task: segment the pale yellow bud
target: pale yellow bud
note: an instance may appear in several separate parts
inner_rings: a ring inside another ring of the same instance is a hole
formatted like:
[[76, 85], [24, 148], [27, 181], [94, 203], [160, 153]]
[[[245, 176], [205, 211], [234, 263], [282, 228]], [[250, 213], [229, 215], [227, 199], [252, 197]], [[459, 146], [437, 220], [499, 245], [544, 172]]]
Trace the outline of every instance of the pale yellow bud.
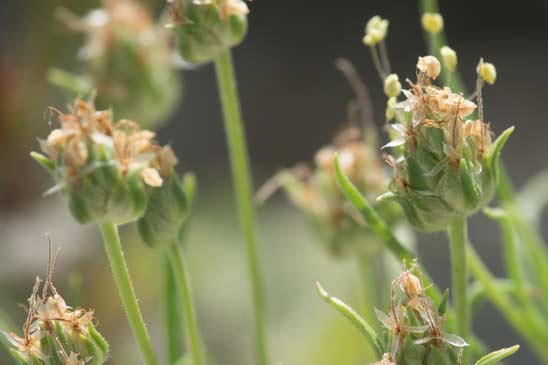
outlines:
[[457, 55], [455, 51], [451, 48], [447, 46], [443, 46], [440, 50], [441, 55], [444, 67], [448, 69], [448, 70], [452, 72], [455, 71], [458, 61]]
[[402, 87], [397, 74], [390, 74], [385, 78], [384, 83], [384, 90], [385, 94], [389, 97], [396, 97], [400, 94]]
[[432, 34], [436, 34], [438, 33], [443, 29], [444, 25], [443, 17], [438, 13], [427, 13], [429, 12], [422, 14], [421, 22], [424, 29], [428, 32]]
[[483, 80], [491, 85], [495, 83], [497, 76], [496, 68], [495, 67], [492, 63], [488, 63], [481, 61], [478, 67], [477, 71]]
[[429, 78], [435, 79], [439, 76], [441, 69], [440, 63], [436, 57], [432, 56], [427, 56], [418, 58], [417, 69], [422, 73], [426, 74]]
[[365, 33], [366, 33], [363, 39], [364, 44], [370, 47], [375, 45], [381, 41], [386, 37], [389, 24], [389, 20], [383, 19], [379, 16], [374, 16], [366, 23]]

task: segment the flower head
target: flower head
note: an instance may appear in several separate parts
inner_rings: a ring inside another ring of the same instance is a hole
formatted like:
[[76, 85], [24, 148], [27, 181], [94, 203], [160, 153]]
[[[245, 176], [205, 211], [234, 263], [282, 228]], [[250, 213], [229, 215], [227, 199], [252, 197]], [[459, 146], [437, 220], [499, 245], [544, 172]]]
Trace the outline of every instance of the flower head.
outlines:
[[71, 28], [86, 34], [86, 42], [79, 52], [80, 58], [86, 66], [86, 76], [79, 76], [57, 69], [52, 70], [49, 75], [52, 82], [78, 95], [90, 95], [95, 90], [99, 96], [97, 102], [101, 106], [112, 106], [117, 115], [132, 119], [137, 118], [143, 126], [149, 126], [162, 121], [171, 113], [176, 105], [180, 95], [179, 81], [172, 67], [172, 56], [171, 35], [159, 24], [154, 21], [150, 12], [135, 0], [103, 0], [101, 8], [90, 11], [86, 16], [79, 18], [66, 10], [60, 10], [59, 17]]
[[242, 0], [172, 0], [169, 5], [171, 20], [169, 26], [176, 35], [179, 52], [186, 61], [193, 63], [203, 63], [212, 61], [224, 50], [231, 48], [242, 42], [247, 31], [247, 15], [249, 11], [247, 4]]
[[100, 221], [106, 219], [119, 223], [124, 223], [135, 219], [142, 214], [146, 201], [144, 186], [158, 187], [163, 184], [163, 176], [176, 164], [169, 147], [161, 147], [154, 141], [155, 133], [141, 129], [137, 123], [127, 120], [113, 121], [111, 111], [97, 111], [92, 103], [77, 99], [67, 114], [57, 111], [60, 127], [53, 130], [45, 140], [40, 141], [41, 147], [45, 155], [33, 154], [34, 158], [51, 172], [57, 184], [52, 191], [61, 190], [68, 198], [71, 211], [78, 221], [83, 223]]
[[[342, 131], [330, 145], [323, 147], [315, 154], [313, 166], [300, 165], [290, 170], [283, 171], [277, 175], [277, 179], [293, 204], [306, 213], [316, 231], [320, 233], [332, 254], [341, 255], [354, 250], [364, 250], [363, 246], [355, 243], [351, 238], [363, 233], [369, 237], [368, 242], [376, 242], [376, 238], [353, 213], [347, 206], [345, 197], [337, 186], [335, 175], [334, 158], [336, 154], [340, 164], [345, 173], [364, 195], [373, 200], [386, 188], [387, 178], [380, 156], [376, 150], [375, 146], [367, 142], [359, 129], [351, 127]], [[380, 204], [377, 208], [387, 220], [394, 224], [397, 214], [393, 205]], [[368, 249], [373, 249], [374, 245], [370, 244]]]
[[67, 365], [102, 365], [108, 357], [109, 347], [107, 342], [95, 328], [93, 311], [89, 311], [81, 308], [74, 309], [67, 305], [54, 286], [51, 277], [54, 264], [50, 261], [48, 272], [48, 276], [43, 286], [41, 296], [39, 292], [41, 280], [37, 278], [31, 295], [28, 301], [29, 305], [26, 322], [23, 327], [23, 336], [21, 337], [14, 333], [3, 333], [13, 347], [12, 352], [22, 363], [31, 365], [48, 365], [52, 364]]
[[387, 159], [394, 172], [394, 177], [390, 186], [391, 193], [383, 196], [395, 198], [401, 205], [411, 223], [419, 230], [432, 231], [444, 229], [456, 216], [468, 216], [487, 204], [493, 196], [497, 182], [499, 168], [498, 161], [502, 146], [513, 129], [506, 130], [497, 140], [493, 142], [489, 124], [480, 119], [470, 118], [476, 108], [476, 104], [462, 95], [454, 92], [448, 87], [438, 87], [431, 82], [439, 73], [439, 62], [432, 56], [420, 57], [417, 65], [418, 79], [416, 83], [409, 82], [410, 90], [403, 90], [407, 100], [396, 105], [396, 110], [400, 115], [400, 122], [391, 124], [393, 140], [385, 146], [395, 148], [395, 156]]

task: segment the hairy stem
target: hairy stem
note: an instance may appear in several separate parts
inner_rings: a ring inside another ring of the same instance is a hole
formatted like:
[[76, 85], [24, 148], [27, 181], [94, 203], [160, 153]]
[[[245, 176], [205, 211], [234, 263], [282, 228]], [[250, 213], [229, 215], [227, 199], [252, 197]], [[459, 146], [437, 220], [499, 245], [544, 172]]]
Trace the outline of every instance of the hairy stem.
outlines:
[[158, 362], [147, 330], [140, 310], [133, 286], [128, 270], [121, 245], [117, 226], [108, 222], [99, 224], [99, 228], [103, 239], [105, 249], [108, 257], [115, 282], [117, 286], [119, 295], [121, 299], [131, 328], [146, 365], [156, 365]]
[[168, 365], [175, 365], [176, 363], [183, 354], [181, 345], [184, 340], [184, 335], [183, 326], [184, 320], [182, 315], [179, 311], [180, 305], [180, 300], [173, 269], [167, 253], [163, 259], [164, 283], [163, 293], [164, 317], [164, 322], [166, 345], [166, 350]]
[[252, 290], [257, 363], [257, 365], [265, 365], [269, 364], [267, 346], [266, 333], [264, 296], [255, 228], [255, 212], [253, 200], [253, 193], [248, 154], [241, 114], [240, 105], [232, 59], [230, 50], [224, 50], [215, 61], [218, 84], [224, 118], [225, 127], [231, 164], [232, 175], [240, 223], [246, 241], [247, 255]]
[[193, 365], [204, 365], [205, 363], [203, 347], [198, 328], [190, 284], [187, 273], [184, 258], [177, 243], [173, 243], [168, 250], [169, 261], [173, 270], [174, 278], [179, 290], [183, 315], [185, 320], [187, 337], [188, 347], [191, 352]]
[[458, 217], [453, 221], [448, 229], [448, 235], [450, 243], [451, 255], [452, 288], [453, 304], [455, 309], [457, 334], [465, 339], [469, 338], [470, 324], [467, 296], [468, 278], [468, 273], [466, 260], [467, 232], [467, 225], [466, 218], [462, 217]]

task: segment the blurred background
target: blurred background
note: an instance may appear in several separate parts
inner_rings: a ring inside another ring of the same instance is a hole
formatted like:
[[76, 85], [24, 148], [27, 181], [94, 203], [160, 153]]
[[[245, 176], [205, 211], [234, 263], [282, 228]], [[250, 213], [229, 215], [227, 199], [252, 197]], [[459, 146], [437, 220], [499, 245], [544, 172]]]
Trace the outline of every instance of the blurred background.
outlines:
[[[47, 105], [62, 108], [71, 100], [44, 80], [49, 67], [77, 63], [75, 55], [83, 40], [53, 18], [54, 9], [62, 5], [81, 15], [98, 5], [96, 1], [68, 0], [0, 1], [0, 287], [0, 308], [20, 325], [26, 313], [18, 307], [30, 294], [35, 274], [43, 275], [47, 262], [47, 240], [43, 232], [52, 232], [55, 244], [63, 247], [55, 277], [58, 288], [70, 302], [95, 309], [101, 332], [112, 342], [111, 364], [135, 364], [140, 361], [113, 284], [96, 227], [82, 227], [71, 218], [59, 196], [41, 197], [52, 184], [50, 177], [29, 158], [29, 151], [38, 149], [37, 137], [45, 137], [50, 127], [45, 113]], [[347, 0], [338, 2], [257, 0], [250, 3], [250, 31], [245, 42], [234, 51], [256, 188], [280, 169], [311, 159], [318, 148], [328, 143], [345, 120], [346, 104], [353, 95], [346, 81], [333, 65], [336, 57], [346, 57], [355, 63], [372, 93], [379, 126], [384, 122], [384, 95], [367, 50], [361, 43], [365, 22], [375, 13], [391, 20], [387, 46], [393, 68], [402, 78], [413, 77], [417, 56], [426, 54], [416, 1]], [[228, 162], [213, 70], [210, 65], [180, 72], [185, 95], [177, 110], [157, 132], [160, 143], [171, 143], [179, 157], [181, 171], [194, 170], [199, 180], [199, 196], [187, 248], [200, 322], [214, 364], [253, 364], [250, 302], [243, 244], [234, 213]], [[502, 154], [518, 187], [528, 178], [548, 166], [547, 122], [548, 104], [548, 1], [528, 0], [517, 2], [461, 0], [440, 2], [450, 45], [459, 53], [459, 68], [469, 88], [475, 83], [475, 67], [480, 56], [496, 65], [498, 72], [497, 86], [484, 89], [486, 116], [496, 134], [512, 124], [518, 128]], [[317, 279], [334, 294], [353, 304], [356, 267], [352, 260], [334, 260], [322, 249], [300, 213], [290, 206], [282, 193], [276, 195], [259, 209], [261, 253], [267, 289], [272, 359], [278, 364], [345, 364], [361, 364], [368, 347], [357, 332], [342, 318], [318, 298], [313, 285]], [[159, 255], [147, 249], [137, 238], [134, 227], [124, 227], [125, 248], [146, 321], [160, 350], [162, 344]], [[481, 255], [495, 273], [501, 275], [499, 236], [495, 226], [479, 214], [470, 222], [471, 238]], [[444, 235], [421, 236], [418, 251], [441, 288], [449, 287], [448, 252]], [[520, 342], [492, 307], [486, 305], [473, 322], [476, 332], [493, 348]], [[523, 363], [534, 360], [527, 348], [523, 348], [511, 361]], [[157, 13], [165, 5], [159, 0], [145, 1]], [[0, 363], [9, 363], [8, 356], [0, 349]]]

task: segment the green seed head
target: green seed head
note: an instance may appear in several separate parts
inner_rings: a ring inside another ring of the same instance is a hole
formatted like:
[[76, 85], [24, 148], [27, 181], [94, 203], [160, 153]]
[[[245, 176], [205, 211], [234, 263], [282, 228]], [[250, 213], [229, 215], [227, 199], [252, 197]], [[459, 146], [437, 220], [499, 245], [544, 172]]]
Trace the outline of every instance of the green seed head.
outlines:
[[13, 346], [11, 350], [12, 354], [23, 363], [29, 365], [100, 365], [106, 362], [109, 350], [108, 343], [96, 329], [94, 323], [93, 311], [88, 311], [79, 308], [75, 309], [68, 306], [49, 281], [47, 281], [42, 292], [42, 296], [38, 296], [40, 281], [38, 277], [33, 292], [29, 300], [29, 308], [27, 320], [23, 327], [23, 336], [21, 337], [13, 333], [4, 333]]
[[48, 192], [61, 191], [67, 199], [71, 213], [81, 223], [108, 221], [117, 224], [123, 224], [137, 219], [143, 214], [146, 204], [145, 186], [158, 187], [164, 183], [159, 171], [163, 169], [163, 159], [165, 148], [161, 148], [154, 140], [154, 133], [140, 128], [134, 121], [122, 120], [113, 124], [111, 111], [96, 111], [92, 103], [77, 100], [68, 115], [59, 112], [60, 128], [53, 130], [46, 140], [41, 140], [41, 148], [45, 155], [33, 153], [33, 157], [52, 174], [57, 185]]
[[391, 125], [393, 141], [386, 145], [395, 149], [395, 156], [387, 158], [394, 171], [394, 177], [390, 186], [391, 193], [383, 197], [393, 197], [403, 208], [409, 220], [417, 229], [425, 231], [435, 231], [445, 229], [455, 217], [471, 215], [490, 201], [494, 194], [499, 173], [499, 158], [502, 147], [513, 129], [506, 130], [497, 140], [493, 141], [489, 124], [470, 118], [477, 105], [460, 94], [452, 92], [448, 87], [441, 88], [432, 84], [432, 79], [439, 74], [439, 63], [432, 55], [424, 58], [419, 58], [417, 84], [411, 84], [411, 89], [403, 91], [408, 99], [396, 106], [399, 122]]
[[203, 63], [212, 61], [223, 51], [239, 44], [243, 41], [247, 31], [247, 15], [249, 11], [245, 2], [241, 0], [173, 0], [170, 4], [171, 23], [170, 27], [176, 35], [179, 52], [184, 59], [191, 63]]
[[166, 168], [160, 168], [160, 174], [163, 180], [163, 184], [158, 187], [147, 186], [146, 189], [148, 200], [147, 207], [143, 216], [137, 222], [139, 234], [146, 245], [152, 248], [165, 248], [178, 241], [182, 232], [190, 207], [194, 186], [194, 179], [192, 175], [187, 175], [181, 180], [172, 169], [177, 160], [170, 148], [166, 149], [162, 157]]
[[80, 77], [61, 70], [52, 70], [49, 75], [50, 81], [71, 91], [76, 95], [91, 95], [95, 90], [98, 96], [97, 104], [106, 107], [113, 107], [118, 117], [138, 119], [143, 127], [150, 127], [164, 120], [175, 108], [181, 95], [179, 79], [172, 68], [172, 58], [171, 35], [162, 25], [154, 21], [149, 10], [145, 9], [137, 0], [126, 0], [108, 1], [104, 0], [102, 8], [93, 10], [81, 19], [63, 10], [58, 16], [71, 28], [86, 33], [86, 42], [79, 52], [86, 67], [86, 76]]
[[444, 329], [444, 314], [436, 306], [432, 299], [427, 295], [420, 279], [420, 271], [414, 262], [410, 269], [405, 269], [392, 283], [390, 307], [387, 313], [376, 309], [376, 314], [383, 327], [383, 332], [379, 334], [383, 349], [386, 351], [381, 362], [387, 365], [391, 363], [404, 364], [450, 364], [455, 363], [450, 360], [456, 358], [459, 351], [468, 345], [465, 340], [456, 335], [446, 333]]

